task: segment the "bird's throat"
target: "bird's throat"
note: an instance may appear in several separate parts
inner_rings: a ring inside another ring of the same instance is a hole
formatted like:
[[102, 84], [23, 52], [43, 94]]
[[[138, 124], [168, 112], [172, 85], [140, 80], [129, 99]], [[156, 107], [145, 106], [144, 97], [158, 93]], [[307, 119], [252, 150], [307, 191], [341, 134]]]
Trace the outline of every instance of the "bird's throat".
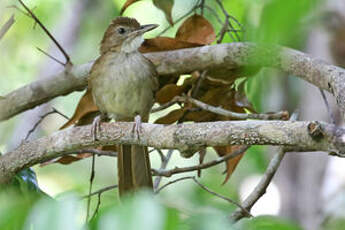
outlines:
[[139, 46], [140, 47], [144, 40], [142, 36], [138, 36], [133, 39], [128, 40], [128, 39], [124, 41], [121, 47], [121, 52], [130, 53], [138, 50]]

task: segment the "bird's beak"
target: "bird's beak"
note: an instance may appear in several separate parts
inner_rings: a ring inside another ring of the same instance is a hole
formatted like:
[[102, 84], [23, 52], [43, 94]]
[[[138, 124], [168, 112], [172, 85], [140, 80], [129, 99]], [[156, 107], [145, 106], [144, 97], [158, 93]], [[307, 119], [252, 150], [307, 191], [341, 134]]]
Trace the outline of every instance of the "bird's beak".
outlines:
[[144, 33], [152, 30], [158, 27], [160, 25], [156, 24], [146, 24], [148, 25], [143, 25], [141, 26], [136, 30], [131, 33], [132, 36], [135, 37], [139, 35], [145, 34]]

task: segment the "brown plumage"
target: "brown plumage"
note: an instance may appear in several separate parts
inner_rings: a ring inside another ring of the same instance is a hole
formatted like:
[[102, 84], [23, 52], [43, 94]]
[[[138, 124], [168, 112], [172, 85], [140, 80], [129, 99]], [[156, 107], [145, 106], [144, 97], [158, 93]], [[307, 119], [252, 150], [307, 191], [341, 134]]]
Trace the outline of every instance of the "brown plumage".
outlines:
[[[157, 27], [156, 25], [149, 25], [141, 26], [135, 19], [124, 17], [118, 17], [111, 23], [106, 31], [102, 40], [100, 50], [101, 56], [97, 59], [90, 72], [89, 81], [89, 87], [91, 88], [93, 97], [96, 104], [104, 117], [107, 116], [113, 118], [117, 121], [133, 121], [136, 116], [147, 122], [151, 108], [154, 102], [154, 93], [158, 88], [157, 73], [153, 64], [141, 54], [138, 50], [143, 40], [142, 34]], [[119, 191], [120, 195], [144, 187], [152, 188], [152, 180], [150, 164], [147, 147], [132, 145], [123, 145], [118, 147], [118, 165]], [[140, 123], [136, 118], [136, 131], [140, 130]]]

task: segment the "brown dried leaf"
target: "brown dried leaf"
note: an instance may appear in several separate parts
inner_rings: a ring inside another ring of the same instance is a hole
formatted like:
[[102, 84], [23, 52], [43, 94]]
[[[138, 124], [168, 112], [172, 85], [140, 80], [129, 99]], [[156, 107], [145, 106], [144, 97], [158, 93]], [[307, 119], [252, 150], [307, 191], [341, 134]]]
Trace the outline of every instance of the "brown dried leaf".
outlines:
[[164, 51], [181, 49], [201, 46], [201, 44], [193, 43], [182, 41], [177, 40], [177, 39], [166, 37], [158, 37], [150, 39], [145, 39], [145, 40], [139, 49], [139, 51], [143, 53]]
[[158, 8], [164, 12], [166, 18], [170, 25], [173, 25], [172, 13], [172, 9], [174, 4], [174, 0], [153, 0], [153, 4]]
[[125, 10], [132, 4], [140, 0], [127, 0], [121, 9], [120, 14], [121, 16]]
[[63, 129], [70, 126], [74, 124], [84, 117], [84, 116], [89, 115], [98, 111], [98, 108], [93, 101], [93, 98], [90, 89], [87, 89], [86, 93], [83, 95], [78, 104], [74, 114], [73, 115], [71, 119], [60, 128], [61, 129]]
[[155, 98], [156, 96], [156, 102], [160, 104], [162, 104], [166, 103], [170, 101], [176, 96], [181, 95], [182, 91], [183, 93], [184, 87], [182, 86], [178, 86], [175, 84], [168, 84], [164, 86], [156, 93]]
[[[198, 153], [199, 153], [199, 164], [203, 164], [206, 154], [206, 148], [201, 149]], [[201, 177], [201, 169], [200, 169], [197, 171], [198, 177]]]
[[172, 111], [165, 116], [162, 117], [156, 120], [154, 123], [159, 124], [171, 124], [178, 120], [183, 116], [184, 112], [184, 110], [182, 109], [177, 109]]
[[197, 14], [192, 15], [192, 16], [185, 20], [183, 24], [181, 25], [176, 34], [176, 39], [187, 42], [196, 43], [206, 45], [211, 43], [216, 39], [216, 35], [213, 27], [211, 23], [206, 19], [202, 16]]
[[[229, 179], [232, 174], [233, 173], [242, 157], [243, 157], [244, 153], [243, 153], [231, 159], [226, 162], [226, 176], [222, 184], [225, 184]], [[235, 146], [222, 146], [214, 147], [215, 150], [219, 156], [224, 156], [230, 154], [238, 149], [242, 147], [243, 146], [237, 145], [233, 145]]]

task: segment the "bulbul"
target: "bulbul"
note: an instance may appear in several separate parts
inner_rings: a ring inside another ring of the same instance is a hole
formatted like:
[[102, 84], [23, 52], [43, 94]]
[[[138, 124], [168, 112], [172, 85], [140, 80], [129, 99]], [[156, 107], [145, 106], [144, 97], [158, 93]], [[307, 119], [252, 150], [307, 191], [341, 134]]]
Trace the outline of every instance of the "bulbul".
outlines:
[[[140, 25], [135, 19], [126, 17], [118, 17], [111, 22], [107, 29], [101, 42], [100, 51], [100, 56], [95, 62], [91, 69], [89, 76], [88, 83], [92, 93], [94, 101], [101, 113], [101, 117], [96, 118], [94, 122], [94, 126], [98, 126], [100, 121], [106, 117], [113, 118], [117, 121], [135, 121], [135, 130], [139, 136], [141, 121], [148, 121], [150, 111], [153, 105], [155, 91], [158, 90], [158, 82], [156, 69], [152, 62], [143, 56], [138, 50], [143, 41], [142, 34], [159, 26], [154, 24], [146, 25]], [[135, 145], [122, 145], [118, 147], [118, 178], [119, 192], [120, 196], [130, 191], [134, 191], [140, 188], [145, 187], [152, 189], [152, 179], [150, 163], [147, 147]]]

